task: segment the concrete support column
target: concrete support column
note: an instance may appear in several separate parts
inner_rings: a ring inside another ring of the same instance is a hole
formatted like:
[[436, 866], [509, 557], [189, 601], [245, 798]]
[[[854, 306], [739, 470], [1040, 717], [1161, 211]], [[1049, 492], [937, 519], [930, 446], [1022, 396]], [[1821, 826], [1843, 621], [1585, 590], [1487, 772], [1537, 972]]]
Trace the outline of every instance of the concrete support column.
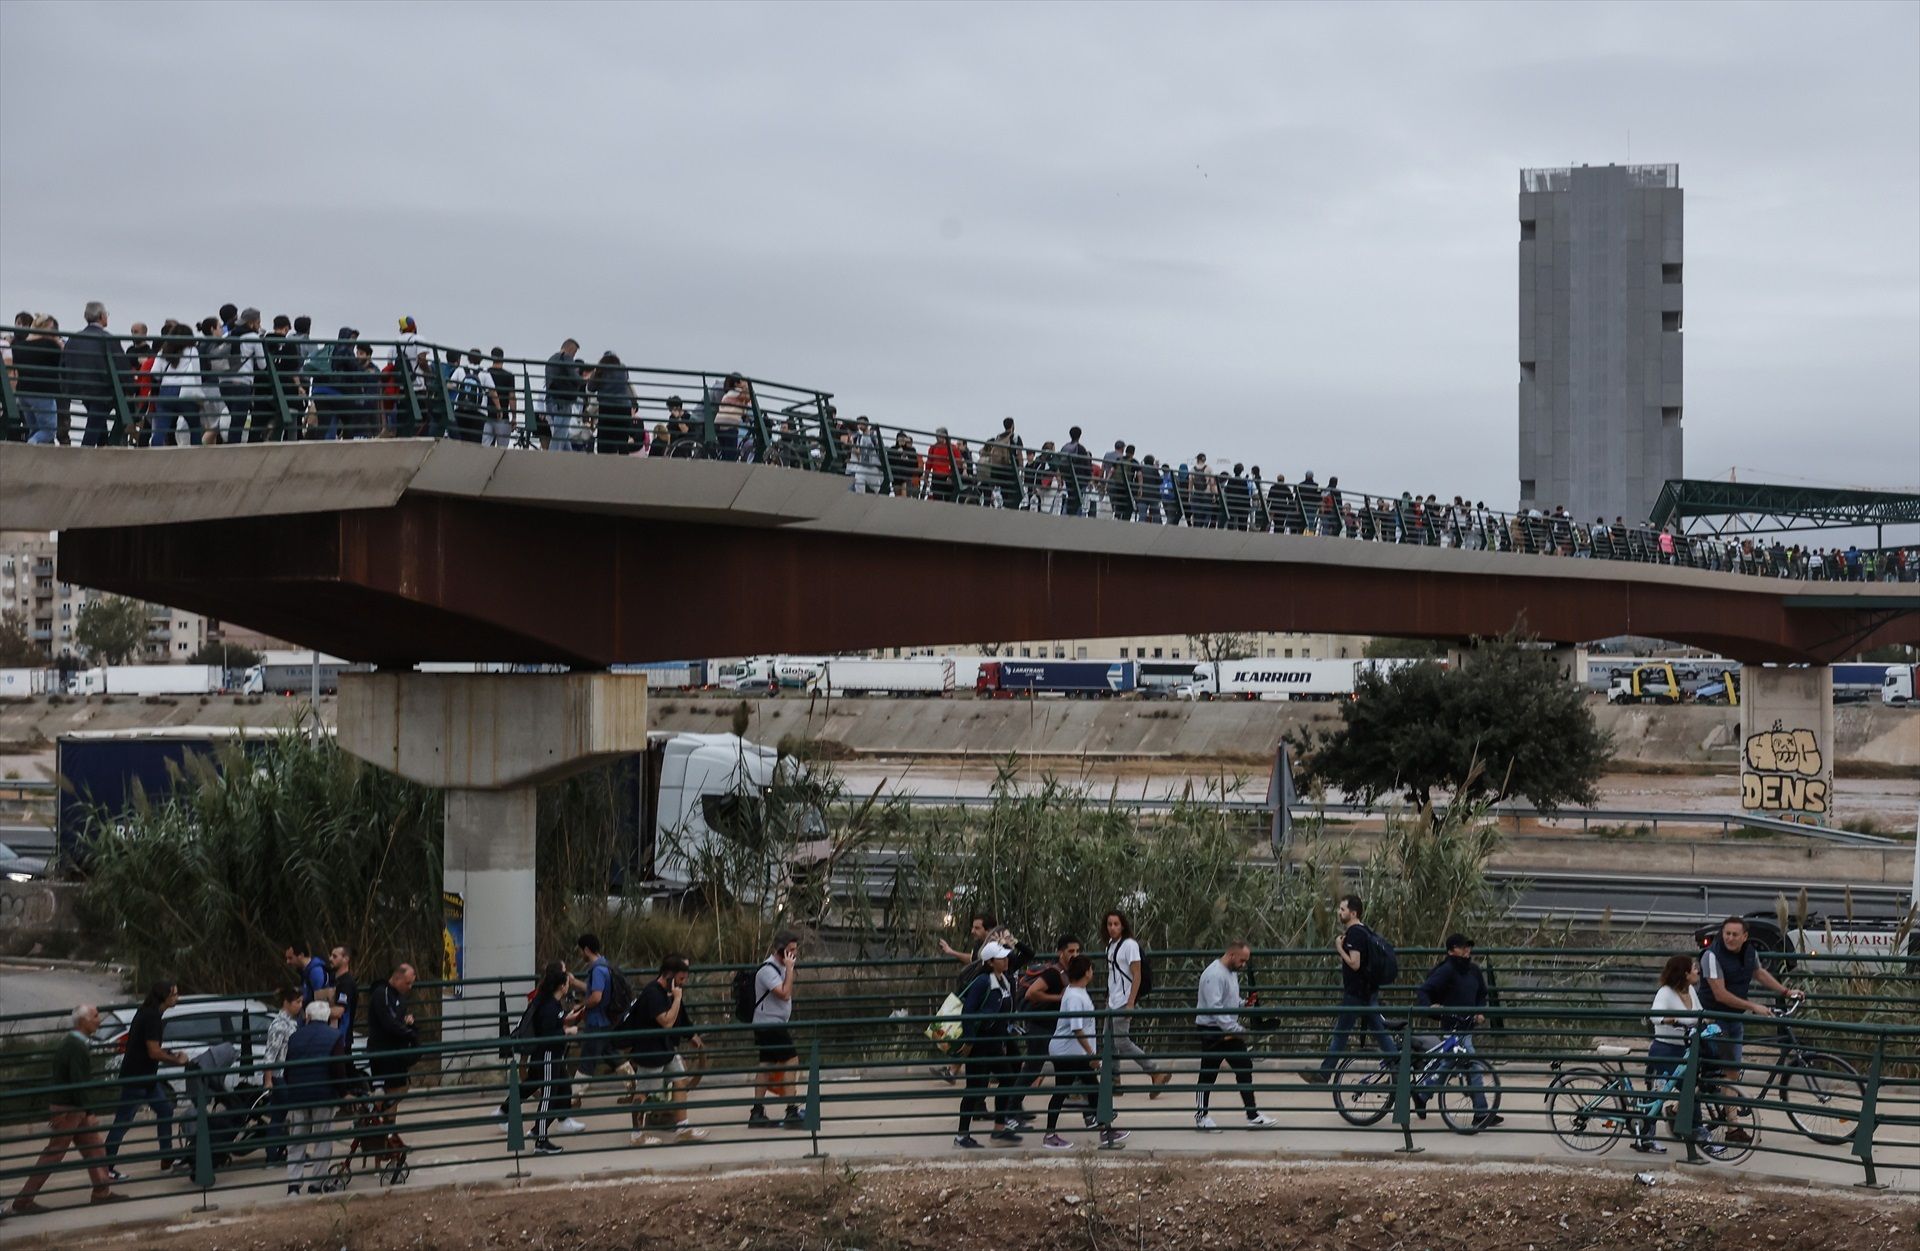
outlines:
[[[647, 747], [646, 679], [640, 674], [514, 675], [404, 672], [341, 675], [338, 738], [344, 750], [412, 781], [440, 789], [445, 795], [444, 888], [447, 898], [447, 950], [459, 952], [460, 972], [466, 978], [530, 979], [539, 971], [535, 939], [535, 833], [537, 786]], [[487, 986], [460, 1004], [447, 1003], [448, 1016], [463, 1017], [472, 1031], [491, 1036], [497, 1027], [497, 991]], [[439, 953], [421, 953], [416, 961], [424, 977], [438, 977], [444, 967]]]
[[1782, 668], [1747, 665], [1741, 671], [1742, 809], [1759, 815], [1831, 825], [1833, 819], [1834, 713], [1830, 667]]
[[[449, 790], [445, 793], [443, 890], [461, 900], [462, 975], [475, 979], [525, 977], [535, 957], [535, 919], [533, 902], [536, 880], [535, 825], [537, 790], [531, 786], [499, 791]], [[492, 1012], [495, 996], [489, 992], [477, 1003], [466, 1005], [466, 1012]]]

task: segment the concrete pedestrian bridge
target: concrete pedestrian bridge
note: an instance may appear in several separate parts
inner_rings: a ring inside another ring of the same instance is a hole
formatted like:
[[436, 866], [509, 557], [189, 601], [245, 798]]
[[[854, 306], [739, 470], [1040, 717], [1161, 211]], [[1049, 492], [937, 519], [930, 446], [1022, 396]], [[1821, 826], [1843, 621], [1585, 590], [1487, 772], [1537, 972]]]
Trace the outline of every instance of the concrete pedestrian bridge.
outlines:
[[1646, 563], [1351, 541], [1319, 536], [1126, 524], [850, 492], [848, 478], [763, 464], [613, 456], [558, 456], [427, 438], [149, 449], [0, 445], [0, 528], [61, 530], [61, 578], [206, 614], [359, 662], [500, 661], [594, 666], [697, 656], [845, 650], [1028, 638], [1267, 630], [1452, 638], [1498, 635], [1518, 625], [1545, 640], [1568, 643], [1632, 632], [1692, 644], [1744, 661], [1824, 663], [1879, 644], [1920, 642], [1920, 583], [1805, 582]]

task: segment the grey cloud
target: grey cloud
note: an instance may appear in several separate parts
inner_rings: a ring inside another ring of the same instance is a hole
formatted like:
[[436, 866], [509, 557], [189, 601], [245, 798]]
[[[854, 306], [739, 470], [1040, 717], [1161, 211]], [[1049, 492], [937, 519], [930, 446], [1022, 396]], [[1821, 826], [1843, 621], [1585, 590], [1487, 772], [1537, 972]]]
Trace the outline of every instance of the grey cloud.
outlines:
[[1201, 448], [1295, 476], [1308, 466], [1365, 490], [1429, 489], [1507, 502], [1515, 495], [1516, 170], [1628, 158], [1678, 161], [1688, 193], [1688, 468], [1707, 477], [1737, 465], [1822, 481], [1914, 487], [1920, 476], [1920, 8], [1888, 5], [854, 5], [109, 6], [0, 4], [0, 304], [76, 316], [86, 298], [106, 298], [117, 321], [202, 315], [227, 299], [384, 335], [407, 312], [431, 339], [542, 355], [567, 334], [647, 365], [734, 368], [835, 391], [845, 410], [908, 426], [987, 432], [1007, 413], [1043, 438], [1079, 421], [1095, 444], [1122, 436], [1176, 461]]

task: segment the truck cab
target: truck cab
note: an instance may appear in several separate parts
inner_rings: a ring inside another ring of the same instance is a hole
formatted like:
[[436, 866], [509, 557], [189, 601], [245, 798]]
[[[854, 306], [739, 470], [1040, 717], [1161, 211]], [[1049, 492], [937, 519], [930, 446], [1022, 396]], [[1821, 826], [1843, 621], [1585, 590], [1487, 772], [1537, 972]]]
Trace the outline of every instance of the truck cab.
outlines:
[[[737, 861], [757, 857], [765, 863], [782, 862], [778, 877], [787, 878], [826, 856], [827, 825], [804, 764], [795, 758], [731, 734], [651, 733], [639, 780], [644, 854], [641, 874], [667, 893], [683, 893], [722, 877], [737, 877]], [[782, 880], [762, 883], [769, 896], [782, 888]], [[790, 843], [790, 855], [778, 854]]]
[[1629, 673], [1613, 678], [1607, 696], [1608, 703], [1678, 704], [1682, 697], [1682, 687], [1671, 663], [1662, 662], [1637, 666]]
[[1916, 686], [1920, 686], [1920, 666], [1910, 665], [1893, 665], [1886, 668], [1881, 687], [1881, 702], [1886, 706], [1915, 706], [1916, 696]]

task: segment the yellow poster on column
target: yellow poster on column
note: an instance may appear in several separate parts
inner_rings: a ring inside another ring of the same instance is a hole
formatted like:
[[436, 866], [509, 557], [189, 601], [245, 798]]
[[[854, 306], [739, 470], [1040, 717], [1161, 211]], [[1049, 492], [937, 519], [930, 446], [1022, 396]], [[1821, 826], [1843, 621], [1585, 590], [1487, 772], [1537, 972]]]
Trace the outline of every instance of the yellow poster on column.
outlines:
[[461, 983], [464, 977], [464, 897], [457, 893], [443, 891], [443, 953], [441, 979], [450, 984], [452, 998], [460, 998], [463, 994]]

